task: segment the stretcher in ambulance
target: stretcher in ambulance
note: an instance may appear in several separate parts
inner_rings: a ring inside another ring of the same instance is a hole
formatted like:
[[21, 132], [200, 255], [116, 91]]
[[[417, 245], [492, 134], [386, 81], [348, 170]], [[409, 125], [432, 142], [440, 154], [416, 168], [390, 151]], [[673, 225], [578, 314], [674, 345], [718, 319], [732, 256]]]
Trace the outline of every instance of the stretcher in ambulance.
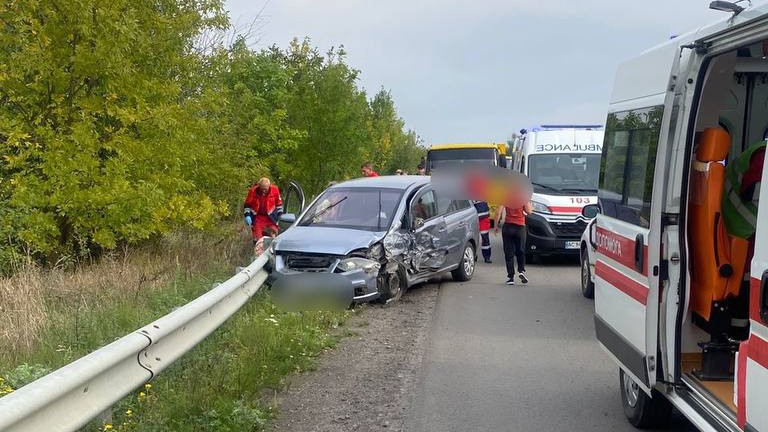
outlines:
[[513, 141], [511, 153], [523, 155], [516, 162], [516, 170], [528, 176], [534, 188], [532, 200], [533, 212], [526, 220], [527, 229], [526, 254], [530, 260], [537, 256], [556, 254], [578, 254], [580, 250], [580, 238], [589, 220], [581, 214], [586, 205], [597, 203], [597, 185], [604, 131], [600, 125], [560, 125], [536, 127], [529, 131], [523, 130], [518, 138]]
[[[713, 7], [730, 10], [734, 14], [723, 21], [671, 40], [618, 66], [606, 124], [599, 184], [599, 212], [595, 224], [596, 263], [594, 269], [595, 324], [597, 340], [618, 365], [622, 404], [628, 420], [637, 427], [654, 427], [666, 422], [673, 407], [703, 431], [768, 431], [768, 187], [758, 188], [768, 180], [768, 169], [751, 158], [753, 148], [760, 147], [768, 135], [768, 5], [746, 8], [727, 2], [713, 2]], [[735, 174], [749, 165], [757, 173], [755, 186], [745, 195], [746, 175]], [[751, 225], [754, 234], [744, 235], [744, 224]]]

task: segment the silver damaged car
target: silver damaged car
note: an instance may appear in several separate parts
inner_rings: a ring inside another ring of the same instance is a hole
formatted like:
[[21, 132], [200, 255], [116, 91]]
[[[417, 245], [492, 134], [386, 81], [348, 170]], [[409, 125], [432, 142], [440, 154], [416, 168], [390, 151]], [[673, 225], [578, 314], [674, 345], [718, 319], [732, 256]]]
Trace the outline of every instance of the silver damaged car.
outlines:
[[280, 220], [291, 225], [272, 242], [273, 277], [284, 278], [299, 274], [306, 281], [308, 273], [318, 273], [318, 280], [329, 274], [338, 275], [352, 291], [349, 295], [354, 302], [377, 300], [385, 302], [397, 300], [407, 288], [446, 272], [451, 272], [456, 281], [469, 281], [474, 273], [479, 242], [478, 216], [471, 201], [443, 198], [432, 187], [428, 176], [382, 176], [358, 179], [337, 184], [324, 191], [299, 215], [285, 213]]

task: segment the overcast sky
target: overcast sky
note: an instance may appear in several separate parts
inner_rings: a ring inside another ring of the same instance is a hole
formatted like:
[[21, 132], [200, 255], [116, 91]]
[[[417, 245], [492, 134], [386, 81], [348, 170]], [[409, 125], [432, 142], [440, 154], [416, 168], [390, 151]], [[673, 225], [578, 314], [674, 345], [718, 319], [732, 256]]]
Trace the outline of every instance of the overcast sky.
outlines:
[[225, 0], [232, 22], [241, 27], [261, 14], [258, 46], [287, 45], [291, 38], [308, 36], [322, 52], [332, 46], [345, 45], [350, 65], [362, 71], [360, 83], [371, 96], [382, 87], [391, 90], [399, 112], [409, 128], [413, 129], [428, 142], [502, 141], [521, 128], [550, 123], [604, 123], [606, 107], [617, 63], [666, 40], [673, 34], [683, 33], [726, 17], [725, 13], [708, 10], [709, 0], [526, 0], [269, 0]]

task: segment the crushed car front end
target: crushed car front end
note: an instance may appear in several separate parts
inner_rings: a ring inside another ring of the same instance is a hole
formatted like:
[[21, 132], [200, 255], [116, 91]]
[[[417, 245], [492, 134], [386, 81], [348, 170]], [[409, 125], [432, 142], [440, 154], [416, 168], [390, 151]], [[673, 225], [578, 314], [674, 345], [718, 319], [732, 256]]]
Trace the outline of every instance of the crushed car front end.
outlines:
[[353, 290], [352, 301], [357, 302], [365, 302], [377, 299], [379, 295], [378, 282], [381, 264], [378, 260], [372, 259], [369, 254], [362, 250], [345, 255], [325, 254], [321, 253], [278, 251], [275, 255], [275, 265], [274, 270], [279, 277], [289, 277], [296, 274], [309, 273], [328, 273], [347, 279], [351, 285]]

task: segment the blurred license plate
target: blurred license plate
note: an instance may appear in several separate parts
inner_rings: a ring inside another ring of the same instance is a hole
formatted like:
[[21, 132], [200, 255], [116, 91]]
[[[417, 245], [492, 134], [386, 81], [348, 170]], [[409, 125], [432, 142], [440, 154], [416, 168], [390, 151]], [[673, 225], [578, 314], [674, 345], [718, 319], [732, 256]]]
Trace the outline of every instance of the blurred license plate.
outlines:
[[565, 249], [579, 249], [580, 247], [579, 241], [566, 241], [565, 244]]

